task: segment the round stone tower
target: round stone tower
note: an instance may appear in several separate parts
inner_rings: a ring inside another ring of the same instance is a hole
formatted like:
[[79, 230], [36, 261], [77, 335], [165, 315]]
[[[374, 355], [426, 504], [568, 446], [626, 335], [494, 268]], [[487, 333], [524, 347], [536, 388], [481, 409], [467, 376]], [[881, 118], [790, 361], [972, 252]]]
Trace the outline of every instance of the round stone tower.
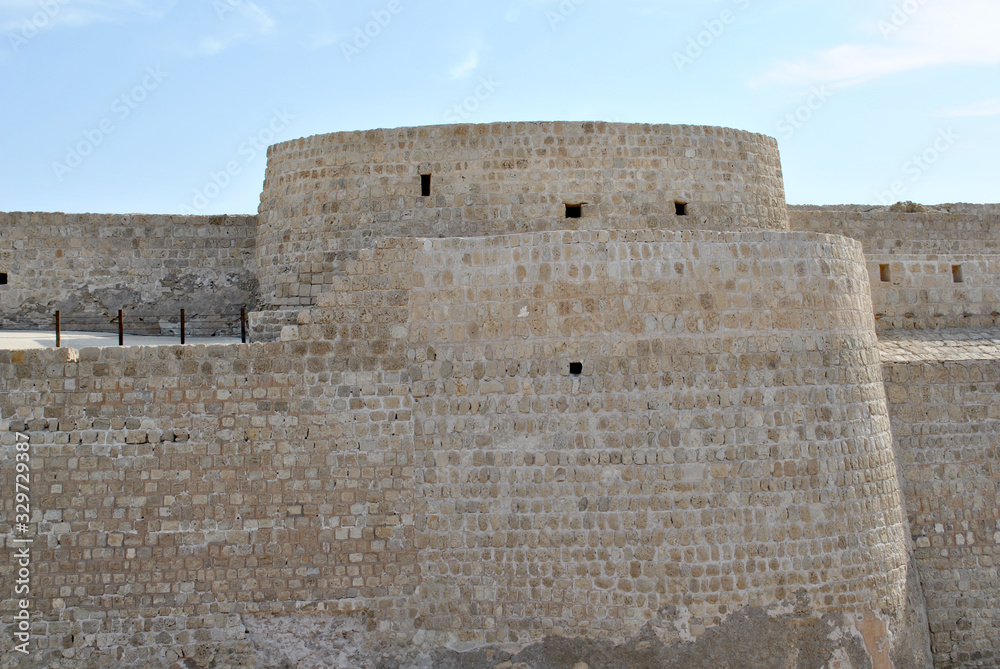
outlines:
[[257, 250], [262, 305], [289, 317], [284, 338], [307, 350], [334, 351], [345, 373], [310, 391], [309, 405], [337, 423], [330, 454], [364, 452], [363, 472], [398, 472], [399, 502], [387, 516], [390, 496], [368, 495], [369, 506], [351, 505], [350, 525], [375, 537], [351, 550], [368, 571], [346, 591], [377, 611], [408, 612], [376, 617], [384, 640], [434, 649], [524, 648], [558, 635], [621, 643], [651, 635], [666, 649], [659, 663], [636, 659], [629, 666], [725, 666], [724, 659], [684, 660], [688, 642], [717, 647], [728, 634], [738, 655], [746, 641], [775, 635], [751, 666], [784, 666], [814, 634], [827, 639], [815, 656], [872, 662], [906, 626], [907, 530], [899, 490], [862, 245], [842, 237], [789, 231], [777, 143], [762, 135], [712, 127], [591, 123], [510, 123], [380, 130], [317, 136], [272, 146], [260, 211]]
[[315, 296], [327, 291], [345, 261], [380, 237], [475, 237], [517, 232], [589, 229], [618, 230], [648, 229], [733, 231], [755, 229], [788, 230], [788, 222], [777, 142], [771, 137], [732, 129], [700, 126], [566, 122], [436, 126], [336, 133], [291, 141], [271, 147], [260, 210], [257, 246], [261, 302], [264, 309], [313, 305]]

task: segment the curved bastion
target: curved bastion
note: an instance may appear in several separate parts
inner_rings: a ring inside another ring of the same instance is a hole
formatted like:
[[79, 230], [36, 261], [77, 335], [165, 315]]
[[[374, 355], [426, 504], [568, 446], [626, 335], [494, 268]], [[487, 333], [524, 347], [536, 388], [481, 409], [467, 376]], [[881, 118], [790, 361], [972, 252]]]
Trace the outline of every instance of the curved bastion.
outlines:
[[[679, 621], [732, 634], [733, 616], [796, 602], [801, 621], [822, 617], [848, 641], [855, 630], [852, 621], [885, 614], [897, 639], [905, 625], [908, 546], [861, 245], [840, 237], [802, 233], [638, 230], [634, 231], [569, 231], [472, 238], [378, 240], [375, 249], [363, 250], [335, 291], [319, 297], [320, 308], [303, 313], [296, 337], [309, 342], [334, 341], [360, 359], [379, 349], [406, 366], [413, 434], [414, 557], [420, 578], [407, 602], [418, 638], [434, 647], [523, 646], [561, 635], [622, 641], [651, 630], [668, 639]], [[395, 376], [386, 368], [365, 377], [372, 398]], [[330, 398], [329, 412], [349, 404]]]
[[789, 229], [778, 147], [774, 138], [732, 129], [701, 126], [565, 122], [437, 126], [334, 133], [291, 141], [271, 147], [259, 214], [257, 249], [262, 304], [274, 307], [312, 305], [317, 294], [328, 290], [340, 266], [355, 251], [382, 237], [466, 237], [565, 229], [705, 229], [710, 230]]

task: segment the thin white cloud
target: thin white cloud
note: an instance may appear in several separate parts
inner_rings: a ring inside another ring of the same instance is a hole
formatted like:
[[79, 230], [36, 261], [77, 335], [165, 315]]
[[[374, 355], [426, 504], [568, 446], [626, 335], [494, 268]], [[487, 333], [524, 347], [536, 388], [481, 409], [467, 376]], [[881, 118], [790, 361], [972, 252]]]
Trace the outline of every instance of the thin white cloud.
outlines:
[[1000, 98], [995, 98], [964, 106], [953, 108], [943, 111], [940, 115], [951, 117], [980, 117], [1000, 115]]
[[311, 51], [316, 51], [341, 43], [345, 38], [345, 34], [337, 31], [323, 31], [314, 33], [308, 37], [305, 46], [306, 50]]
[[307, 0], [310, 7], [305, 9], [309, 18], [309, 31], [299, 40], [302, 47], [308, 51], [317, 51], [337, 45], [352, 38], [349, 27], [341, 25], [343, 18], [342, 8], [338, 8], [334, 3], [330, 3], [326, 0]]
[[245, 0], [233, 7], [233, 12], [222, 17], [222, 29], [218, 34], [204, 37], [200, 40], [193, 51], [193, 55], [211, 56], [221, 52], [241, 42], [273, 33], [277, 24], [266, 11], [253, 2]]
[[199, 42], [195, 50], [198, 55], [209, 56], [214, 55], [228, 48], [235, 40], [211, 37], [204, 37]]
[[996, 26], [1000, 24], [1000, 4], [990, 0], [953, 0], [933, 2], [929, 0], [917, 12], [896, 23], [888, 15], [870, 23], [872, 40], [864, 44], [844, 44], [793, 61], [780, 63], [768, 72], [750, 82], [754, 87], [773, 84], [803, 86], [827, 84], [836, 89], [905, 72], [937, 66], [964, 65], [1000, 66], [1000, 41], [995, 37]]
[[467, 78], [475, 71], [479, 64], [479, 57], [477, 51], [472, 51], [462, 62], [452, 67], [449, 73], [449, 78], [453, 80], [459, 80]]
[[[665, 3], [660, 0], [627, 0], [624, 5], [627, 10], [639, 16], [646, 17], [651, 17], [659, 19], [670, 18], [676, 18], [678, 14], [678, 8], [675, 3]], [[724, 8], [734, 10], [740, 7], [734, 3], [726, 3], [731, 6], [723, 7]], [[710, 7], [706, 10], [710, 13], [714, 10], [717, 14], [721, 8]]]
[[36, 0], [0, 0], [0, 32], [18, 31], [30, 25], [37, 29], [45, 29], [58, 26], [69, 27], [81, 27], [96, 23], [115, 23], [139, 19], [158, 20], [167, 14], [175, 4], [175, 0], [71, 0], [64, 2], [41, 3]]

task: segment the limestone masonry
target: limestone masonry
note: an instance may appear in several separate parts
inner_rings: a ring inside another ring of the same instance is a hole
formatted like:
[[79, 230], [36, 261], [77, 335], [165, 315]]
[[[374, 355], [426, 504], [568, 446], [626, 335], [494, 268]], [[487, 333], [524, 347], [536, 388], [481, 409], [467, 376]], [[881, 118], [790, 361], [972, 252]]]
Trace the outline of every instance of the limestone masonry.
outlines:
[[[252, 344], [0, 352], [1, 528], [7, 558], [0, 569], [2, 667], [283, 667], [612, 669], [621, 667], [894, 669], [1000, 667], [1000, 522], [996, 484], [1000, 463], [1000, 206], [787, 207], [776, 140], [761, 135], [713, 127], [586, 123], [499, 123], [337, 133], [273, 145], [256, 218], [0, 213], [0, 326], [48, 329], [57, 310], [65, 327], [110, 323], [122, 308], [134, 333], [175, 332], [181, 308], [198, 334], [233, 334], [246, 307]], [[30, 523], [17, 519], [16, 476], [30, 452]], [[19, 549], [30, 539], [29, 595], [17, 595]], [[22, 596], [30, 598], [30, 653], [18, 652]]]

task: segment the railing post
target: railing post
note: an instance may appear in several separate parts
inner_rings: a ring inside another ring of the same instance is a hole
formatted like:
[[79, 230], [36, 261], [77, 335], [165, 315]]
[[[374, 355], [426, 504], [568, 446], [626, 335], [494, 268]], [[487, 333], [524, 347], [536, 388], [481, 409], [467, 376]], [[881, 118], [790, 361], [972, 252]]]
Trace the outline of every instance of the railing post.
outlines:
[[241, 341], [244, 345], [247, 341], [247, 319], [246, 308], [242, 306], [241, 311]]
[[184, 345], [186, 341], [186, 337], [185, 328], [186, 325], [185, 310], [181, 308], [180, 317], [180, 329], [181, 345]]
[[119, 346], [124, 346], [124, 338], [123, 315], [123, 310], [118, 310], [118, 334]]
[[55, 321], [56, 343], [56, 348], [61, 348], [61, 312], [57, 310], [55, 313]]

